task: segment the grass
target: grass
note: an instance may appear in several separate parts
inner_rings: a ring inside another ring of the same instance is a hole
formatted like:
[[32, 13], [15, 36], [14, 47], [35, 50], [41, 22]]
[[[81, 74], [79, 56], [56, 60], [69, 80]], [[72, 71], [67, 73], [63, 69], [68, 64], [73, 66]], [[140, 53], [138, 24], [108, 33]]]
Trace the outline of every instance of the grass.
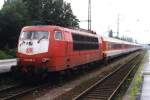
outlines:
[[[137, 95], [140, 91], [141, 90], [142, 78], [140, 74], [140, 73], [139, 71], [138, 74], [135, 78], [135, 82], [133, 87], [131, 88], [130, 93], [130, 100], [136, 100], [136, 97]], [[140, 68], [140, 72], [141, 71], [141, 70], [143, 67], [143, 66]]]
[[131, 95], [134, 96], [137, 94], [140, 89], [140, 84], [141, 86], [142, 79], [140, 75], [138, 75], [135, 79], [135, 83], [136, 81], [135, 85], [131, 90]]
[[2, 49], [4, 50], [0, 50], [0, 59], [9, 59], [17, 57], [16, 56], [16, 49]]

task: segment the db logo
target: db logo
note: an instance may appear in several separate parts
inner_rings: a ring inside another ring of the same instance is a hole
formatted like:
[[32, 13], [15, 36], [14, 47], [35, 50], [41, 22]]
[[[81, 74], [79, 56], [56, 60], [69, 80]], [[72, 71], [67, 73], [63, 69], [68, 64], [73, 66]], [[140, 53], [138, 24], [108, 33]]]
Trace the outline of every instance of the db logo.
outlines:
[[33, 48], [27, 48], [26, 51], [26, 53], [32, 53], [33, 52]]

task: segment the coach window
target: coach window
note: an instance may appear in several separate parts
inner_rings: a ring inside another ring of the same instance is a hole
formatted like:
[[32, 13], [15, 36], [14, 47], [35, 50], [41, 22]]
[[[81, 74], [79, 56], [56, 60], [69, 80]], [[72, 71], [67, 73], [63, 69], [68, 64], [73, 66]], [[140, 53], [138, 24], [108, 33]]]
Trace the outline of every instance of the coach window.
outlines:
[[62, 32], [55, 32], [55, 39], [58, 40], [62, 40]]

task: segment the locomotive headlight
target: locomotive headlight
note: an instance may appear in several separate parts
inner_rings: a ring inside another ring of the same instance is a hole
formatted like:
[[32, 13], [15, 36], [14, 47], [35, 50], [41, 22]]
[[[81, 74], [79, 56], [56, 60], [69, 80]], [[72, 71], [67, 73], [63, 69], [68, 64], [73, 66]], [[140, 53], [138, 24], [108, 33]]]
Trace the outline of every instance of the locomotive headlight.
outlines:
[[42, 62], [45, 63], [49, 61], [49, 58], [42, 58]]

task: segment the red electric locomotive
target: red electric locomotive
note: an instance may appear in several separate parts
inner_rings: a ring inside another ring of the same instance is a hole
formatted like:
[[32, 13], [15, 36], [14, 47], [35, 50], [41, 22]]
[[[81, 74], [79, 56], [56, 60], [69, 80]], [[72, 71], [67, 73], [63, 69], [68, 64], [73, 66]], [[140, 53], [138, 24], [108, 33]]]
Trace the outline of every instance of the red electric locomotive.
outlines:
[[35, 73], [46, 72], [51, 72], [60, 71], [68, 69], [75, 68], [76, 66], [84, 64], [103, 59], [102, 44], [102, 39], [95, 34], [93, 34], [88, 31], [79, 30], [75, 29], [70, 29], [57, 26], [27, 26], [22, 29], [19, 40], [18, 45], [17, 58], [18, 56], [18, 64], [17, 68], [24, 73], [29, 72]]
[[58, 26], [52, 26], [48, 25], [50, 26], [28, 26], [23, 28], [20, 35], [18, 43], [18, 49], [17, 53], [18, 61], [18, 65], [14, 67], [12, 67], [12, 70], [17, 70], [21, 72], [22, 73], [38, 73], [42, 74], [48, 72], [55, 72], [76, 68], [76, 65], [77, 66], [104, 59], [107, 59], [115, 57], [124, 54], [138, 50], [140, 48], [138, 44], [123, 41], [118, 39], [101, 37], [97, 35], [92, 32], [83, 30], [75, 29], [71, 29]]

